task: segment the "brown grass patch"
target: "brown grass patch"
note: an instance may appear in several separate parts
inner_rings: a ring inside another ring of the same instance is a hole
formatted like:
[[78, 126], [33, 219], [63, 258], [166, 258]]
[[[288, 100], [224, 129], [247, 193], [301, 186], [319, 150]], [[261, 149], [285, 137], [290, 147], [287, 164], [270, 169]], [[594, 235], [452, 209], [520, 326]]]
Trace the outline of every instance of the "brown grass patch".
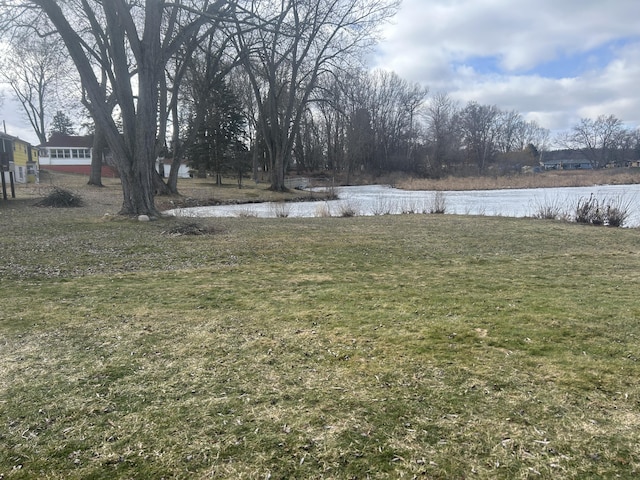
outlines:
[[624, 169], [613, 169], [589, 171], [552, 171], [535, 174], [529, 174], [495, 177], [449, 177], [441, 179], [420, 179], [412, 178], [401, 180], [396, 185], [400, 188], [411, 190], [451, 190], [455, 191], [472, 190], [539, 188], [575, 187], [597, 185], [613, 185], [636, 184], [640, 182], [640, 170], [626, 168]]

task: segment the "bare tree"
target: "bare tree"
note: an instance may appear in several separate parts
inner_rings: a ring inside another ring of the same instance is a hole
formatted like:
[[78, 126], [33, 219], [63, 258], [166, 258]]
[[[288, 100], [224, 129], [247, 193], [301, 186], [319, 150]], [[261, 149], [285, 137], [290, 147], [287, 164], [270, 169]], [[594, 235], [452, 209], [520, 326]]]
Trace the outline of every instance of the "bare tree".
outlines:
[[356, 167], [362, 168], [369, 164], [371, 164], [375, 147], [375, 134], [372, 125], [370, 112], [366, 108], [362, 107], [353, 111], [350, 118], [345, 141], [346, 145], [347, 171], [347, 184], [349, 184], [351, 175]]
[[449, 95], [443, 92], [437, 92], [430, 100], [424, 113], [426, 125], [427, 156], [425, 168], [425, 173], [434, 176], [439, 176], [448, 170], [459, 161], [460, 143], [460, 137], [456, 120], [458, 116], [459, 107]]
[[345, 82], [345, 73], [339, 72], [336, 76], [326, 77], [321, 86], [321, 94], [323, 101], [317, 102], [315, 114], [319, 117], [318, 124], [322, 126], [319, 130], [323, 138], [324, 149], [326, 157], [325, 168], [334, 173], [342, 169], [348, 162], [345, 152], [345, 143], [348, 120], [345, 90], [342, 86]]
[[499, 128], [496, 143], [498, 149], [501, 153], [520, 152], [524, 150], [528, 145], [532, 145], [538, 150], [542, 150], [548, 141], [549, 133], [547, 129], [541, 127], [534, 121], [525, 121], [520, 113], [516, 111], [500, 111], [498, 120]]
[[372, 113], [372, 122], [376, 137], [377, 167], [381, 170], [413, 170], [415, 166], [411, 160], [412, 146], [416, 139], [418, 110], [423, 104], [428, 93], [428, 89], [417, 84], [413, 84], [399, 77], [396, 73], [382, 70], [376, 70], [370, 74], [370, 83], [371, 89], [369, 107]]
[[[158, 123], [159, 87], [166, 63], [176, 50], [212, 17], [233, 6], [232, 2], [217, 0], [213, 2], [202, 0], [167, 2], [160, 0], [137, 1], [133, 0], [70, 0], [66, 2], [51, 0], [4, 0], [1, 5], [13, 13], [17, 9], [26, 7], [46, 18], [56, 30], [40, 34], [57, 34], [65, 43], [69, 56], [75, 65], [86, 93], [87, 106], [96, 124], [102, 127], [110, 150], [116, 162], [121, 178], [124, 198], [121, 213], [133, 215], [142, 214], [157, 215], [154, 199], [154, 181]], [[120, 132], [113, 117], [106, 93], [96, 77], [95, 63], [107, 74], [110, 88], [116, 99], [123, 128]], [[179, 12], [185, 9], [195, 12], [183, 23], [179, 22]]]
[[524, 139], [527, 126], [525, 121], [520, 113], [514, 110], [509, 111], [500, 111], [497, 121], [499, 124], [499, 134], [496, 140], [496, 148], [502, 153], [506, 153], [523, 150], [525, 146]]
[[259, 146], [259, 113], [256, 99], [246, 73], [242, 68], [235, 68], [228, 74], [228, 79], [234, 92], [239, 98], [243, 106], [243, 112], [245, 116], [246, 132], [246, 138], [251, 154], [251, 162], [252, 178], [257, 184], [261, 179], [261, 172], [264, 168], [263, 160], [261, 155], [262, 150]]
[[601, 114], [595, 120], [587, 118], [582, 118], [573, 128], [570, 132], [561, 136], [560, 142], [570, 149], [580, 151], [584, 157], [588, 160], [593, 168], [600, 168], [615, 160], [618, 151], [624, 142], [624, 138], [627, 132], [621, 120], [613, 115], [606, 116]]
[[464, 109], [460, 111], [458, 121], [462, 136], [462, 141], [466, 151], [468, 159], [477, 165], [478, 171], [482, 173], [487, 165], [493, 160], [497, 148], [496, 141], [498, 137], [500, 128], [499, 120], [500, 110], [495, 106], [481, 105], [473, 101], [468, 103]]
[[286, 169], [291, 159], [294, 143], [304, 113], [320, 78], [334, 71], [363, 49], [372, 45], [381, 22], [395, 14], [399, 2], [395, 0], [311, 0], [307, 1], [287, 0], [276, 2], [265, 0], [252, 0], [243, 15], [238, 16], [233, 34], [236, 47], [248, 75], [258, 104], [259, 116], [259, 127], [263, 136], [271, 166], [271, 189], [276, 190], [285, 190], [284, 179]]
[[12, 39], [9, 49], [0, 67], [0, 78], [10, 86], [22, 108], [24, 113], [40, 142], [44, 144], [47, 140], [47, 128], [54, 111], [60, 108], [57, 93], [57, 88], [63, 76], [67, 74], [64, 46], [58, 38], [50, 36], [41, 38], [31, 34], [26, 28], [21, 28]]

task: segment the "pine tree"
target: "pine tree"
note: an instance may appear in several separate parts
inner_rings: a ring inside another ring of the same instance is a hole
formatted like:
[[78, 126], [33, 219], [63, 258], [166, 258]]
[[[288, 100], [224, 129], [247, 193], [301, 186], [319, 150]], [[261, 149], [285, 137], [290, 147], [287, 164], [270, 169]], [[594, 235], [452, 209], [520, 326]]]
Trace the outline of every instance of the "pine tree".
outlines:
[[51, 125], [50, 130], [50, 134], [57, 133], [65, 135], [75, 135], [76, 133], [71, 120], [63, 111], [58, 110], [54, 116]]

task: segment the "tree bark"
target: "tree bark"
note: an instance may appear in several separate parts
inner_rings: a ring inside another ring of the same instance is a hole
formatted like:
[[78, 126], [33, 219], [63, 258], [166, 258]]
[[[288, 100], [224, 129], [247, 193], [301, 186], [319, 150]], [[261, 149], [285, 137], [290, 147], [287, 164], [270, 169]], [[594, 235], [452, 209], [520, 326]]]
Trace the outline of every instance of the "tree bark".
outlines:
[[103, 185], [101, 180], [102, 176], [103, 156], [105, 150], [106, 144], [105, 138], [101, 128], [96, 125], [96, 127], [93, 139], [92, 153], [91, 166], [88, 185], [102, 187]]

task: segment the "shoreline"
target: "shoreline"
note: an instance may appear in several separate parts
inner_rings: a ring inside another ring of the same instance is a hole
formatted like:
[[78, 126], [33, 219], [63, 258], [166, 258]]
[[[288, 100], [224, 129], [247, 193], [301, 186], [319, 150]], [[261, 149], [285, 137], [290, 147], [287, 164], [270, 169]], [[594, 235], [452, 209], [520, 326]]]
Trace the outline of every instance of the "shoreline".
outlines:
[[640, 183], [640, 169], [636, 168], [607, 169], [592, 171], [551, 171], [532, 174], [526, 174], [509, 176], [479, 177], [448, 177], [441, 179], [424, 179], [408, 178], [397, 181], [394, 186], [404, 190], [462, 191], [485, 190], [500, 190], [523, 189], [600, 186], [609, 185], [634, 185]]

